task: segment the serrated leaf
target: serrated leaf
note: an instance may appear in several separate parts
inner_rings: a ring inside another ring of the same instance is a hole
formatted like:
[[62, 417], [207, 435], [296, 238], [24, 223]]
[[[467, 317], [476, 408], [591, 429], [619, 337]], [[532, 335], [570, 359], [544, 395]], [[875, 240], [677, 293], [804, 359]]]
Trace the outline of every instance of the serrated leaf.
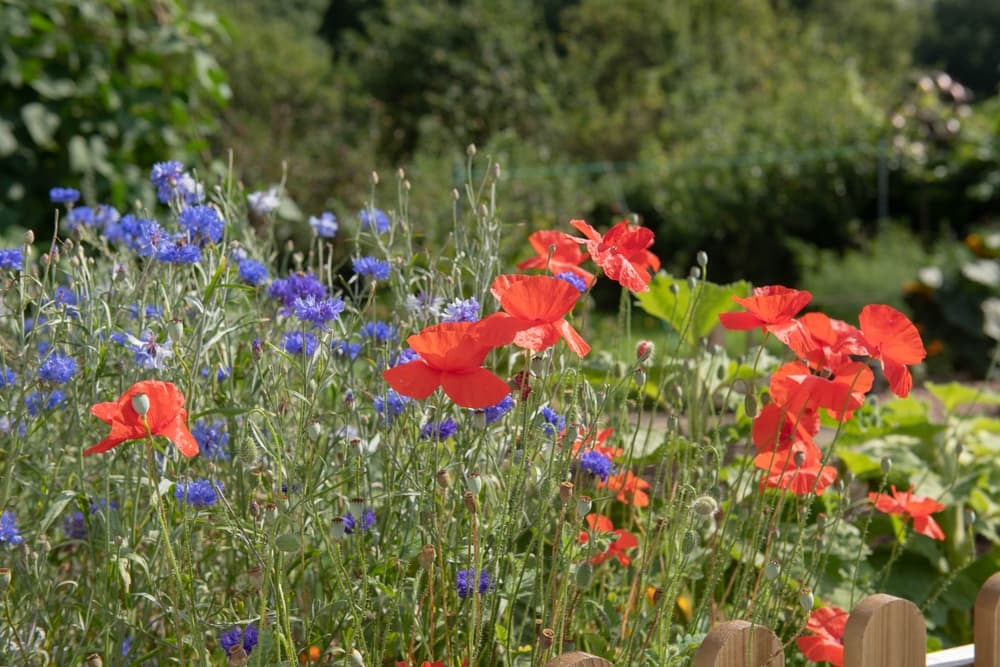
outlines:
[[[664, 272], [660, 272], [650, 281], [650, 290], [636, 295], [640, 306], [649, 314], [666, 322], [676, 331], [682, 334], [687, 342], [693, 343], [706, 336], [719, 324], [718, 316], [722, 313], [738, 309], [739, 305], [732, 301], [732, 296], [747, 296], [750, 292], [750, 285], [745, 280], [727, 285], [720, 285], [705, 281], [698, 281], [692, 292], [687, 280], [675, 278]], [[671, 290], [671, 286], [676, 286], [676, 296]]]

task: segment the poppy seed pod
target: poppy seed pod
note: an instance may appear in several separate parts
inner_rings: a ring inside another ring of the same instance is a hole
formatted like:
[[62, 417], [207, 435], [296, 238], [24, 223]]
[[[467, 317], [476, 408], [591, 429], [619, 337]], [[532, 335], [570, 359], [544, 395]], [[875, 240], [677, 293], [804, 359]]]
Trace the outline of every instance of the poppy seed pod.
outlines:
[[427, 544], [429, 545], [424, 545], [420, 553], [417, 557], [419, 563], [428, 573], [433, 567], [436, 555], [436, 550], [433, 545]]
[[436, 480], [438, 485], [443, 489], [447, 489], [450, 484], [450, 477], [449, 473], [447, 469], [442, 468], [437, 471], [436, 476]]
[[150, 408], [150, 399], [146, 394], [138, 393], [131, 397], [131, 406], [140, 417], [146, 417]]
[[477, 471], [470, 471], [465, 478], [466, 486], [469, 491], [475, 495], [479, 494], [482, 488], [482, 479]]
[[592, 499], [588, 496], [578, 496], [576, 502], [576, 510], [578, 516], [583, 517], [589, 513], [592, 507]]
[[800, 604], [805, 611], [811, 611], [814, 606], [814, 598], [813, 594], [809, 588], [803, 587], [800, 592], [798, 598]]
[[538, 642], [539, 642], [539, 646], [542, 650], [546, 650], [551, 647], [555, 636], [555, 631], [551, 628], [545, 628], [540, 632]]
[[353, 517], [361, 518], [366, 506], [363, 498], [352, 498], [349, 502], [349, 511]]
[[100, 654], [94, 653], [87, 656], [85, 663], [86, 667], [103, 667], [103, 660]]
[[346, 526], [343, 517], [336, 517], [332, 519], [332, 529], [331, 533], [333, 538], [336, 542], [340, 542], [344, 540], [346, 535]]
[[470, 491], [466, 491], [463, 496], [463, 501], [466, 507], [471, 514], [475, 515], [477, 512], [477, 507], [476, 498], [474, 494]]
[[559, 494], [561, 502], [564, 504], [572, 497], [574, 486], [572, 482], [567, 481], [563, 481], [560, 485]]
[[772, 560], [765, 566], [764, 573], [768, 580], [771, 581], [775, 580], [780, 574], [780, 565], [777, 560]]

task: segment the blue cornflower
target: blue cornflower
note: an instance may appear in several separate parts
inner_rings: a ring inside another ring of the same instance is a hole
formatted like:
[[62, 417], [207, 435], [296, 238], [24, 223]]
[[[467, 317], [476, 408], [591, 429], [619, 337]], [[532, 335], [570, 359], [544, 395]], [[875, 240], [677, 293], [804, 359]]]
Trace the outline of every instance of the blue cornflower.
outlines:
[[[163, 313], [162, 306], [156, 305], [147, 305], [142, 308], [142, 313], [146, 319], [150, 319], [155, 320], [162, 319]], [[129, 307], [129, 315], [130, 319], [137, 320], [140, 318], [140, 304], [131, 304]]]
[[149, 329], [143, 331], [138, 338], [127, 332], [125, 333], [113, 332], [109, 337], [114, 342], [128, 348], [134, 353], [134, 361], [141, 368], [149, 370], [164, 370], [167, 366], [167, 362], [174, 354], [172, 348], [173, 342], [168, 338], [161, 343]]
[[131, 651], [134, 640], [134, 637], [130, 635], [125, 638], [122, 642], [121, 647], [121, 656], [126, 658]]
[[411, 348], [407, 347], [391, 358], [390, 357], [389, 366], [390, 368], [396, 366], [405, 364], [420, 359], [419, 354]]
[[488, 407], [483, 410], [486, 424], [494, 423], [498, 421], [513, 408], [514, 404], [512, 396], [509, 393], [506, 397], [496, 404]]
[[120, 225], [123, 231], [123, 239], [127, 247], [141, 257], [150, 257], [156, 254], [160, 246], [171, 241], [171, 235], [163, 229], [155, 219], [139, 218], [129, 215], [122, 218]]
[[18, 546], [23, 544], [23, 539], [16, 526], [16, 519], [15, 515], [12, 511], [6, 510], [0, 516], [0, 544], [6, 544], [10, 546]]
[[391, 388], [386, 391], [385, 395], [376, 396], [373, 400], [373, 404], [375, 409], [378, 414], [382, 415], [384, 423], [391, 426], [392, 421], [403, 412], [406, 406], [412, 399], [399, 394]]
[[16, 373], [12, 370], [8, 368], [0, 368], [0, 389], [4, 389], [14, 384], [16, 380]]
[[41, 380], [55, 384], [64, 384], [70, 380], [76, 372], [77, 366], [75, 359], [60, 352], [52, 352], [41, 364], [38, 371], [38, 376]]
[[360, 343], [345, 341], [332, 341], [330, 346], [335, 356], [346, 358], [352, 361], [357, 359], [362, 348]]
[[[457, 591], [460, 598], [463, 599], [471, 595], [476, 584], [475, 569], [468, 569], [466, 570], [459, 570], [456, 575]], [[489, 573], [485, 570], [480, 572], [478, 580], [478, 590], [481, 595], [495, 589], [495, 583], [492, 582]]]
[[279, 207], [281, 202], [279, 189], [275, 186], [267, 190], [254, 192], [247, 195], [248, 206], [256, 213], [262, 215], [266, 215], [271, 213]]
[[362, 209], [358, 214], [363, 229], [367, 230], [374, 226], [376, 233], [381, 234], [389, 231], [391, 225], [391, 221], [386, 213], [379, 209]]
[[432, 440], [443, 441], [453, 436], [458, 430], [458, 424], [452, 418], [447, 418], [440, 422], [429, 422], [421, 428], [420, 438], [426, 440]]
[[474, 296], [464, 300], [456, 299], [451, 303], [445, 307], [442, 319], [443, 322], [477, 322], [480, 318], [480, 314], [481, 306]]
[[109, 225], [115, 225], [121, 218], [121, 214], [113, 206], [105, 204], [99, 204], [96, 209], [94, 219], [94, 225], [100, 228], [105, 228]]
[[184, 236], [180, 236], [164, 243], [157, 252], [156, 257], [159, 261], [175, 264], [197, 264], [201, 259], [201, 249], [196, 245], [188, 242]]
[[547, 406], [541, 409], [540, 413], [545, 423], [543, 425], [543, 431], [546, 435], [553, 436], [557, 435], [563, 431], [566, 425], [566, 421], [565, 417], [559, 414], [551, 408]]
[[40, 392], [34, 392], [25, 397], [25, 405], [29, 415], [33, 417], [38, 415], [42, 411], [48, 412], [53, 410], [62, 405], [66, 399], [66, 394], [59, 390], [54, 390], [48, 394]]
[[23, 254], [20, 248], [12, 249], [0, 249], [0, 269], [19, 270], [23, 270]]
[[283, 347], [289, 354], [295, 355], [304, 354], [308, 357], [311, 357], [315, 351], [318, 344], [317, 339], [311, 333], [299, 331], [293, 331], [284, 334], [282, 341]]
[[216, 207], [202, 205], [187, 207], [179, 213], [177, 220], [181, 228], [188, 232], [191, 241], [198, 237], [209, 240], [214, 243], [218, 243], [222, 239], [225, 223]]
[[54, 187], [49, 191], [50, 201], [54, 203], [58, 203], [67, 204], [74, 203], [80, 199], [80, 192], [73, 188]]
[[330, 212], [324, 212], [319, 216], [310, 216], [308, 221], [314, 232], [318, 237], [327, 238], [333, 238], [338, 230], [338, 224], [336, 216]]
[[268, 276], [268, 272], [266, 266], [260, 262], [252, 259], [244, 259], [239, 262], [238, 274], [241, 281], [252, 286], [258, 286], [267, 280]]
[[63, 526], [67, 537], [71, 539], [82, 540], [87, 537], [87, 529], [85, 517], [83, 512], [77, 511], [64, 519]]
[[581, 469], [585, 470], [596, 476], [600, 477], [602, 481], [606, 483], [608, 475], [612, 474], [613, 470], [611, 459], [606, 455], [596, 451], [592, 450], [586, 452], [581, 456], [580, 461]]
[[209, 423], [204, 420], [198, 420], [190, 430], [199, 445], [201, 454], [207, 458], [226, 461], [230, 460], [230, 455], [228, 449], [229, 435], [226, 429], [226, 422], [219, 420]]
[[[362, 513], [360, 524], [360, 530], [367, 531], [376, 524], [376, 516], [373, 509], [367, 507]], [[344, 523], [345, 533], [350, 534], [354, 531], [357, 526], [357, 522], [351, 511], [342, 516]]]
[[237, 646], [242, 645], [243, 650], [249, 655], [258, 643], [259, 634], [256, 625], [250, 624], [244, 630], [236, 626], [220, 634], [219, 641], [220, 645], [228, 656], [233, 648]]
[[576, 288], [581, 293], [587, 292], [587, 284], [585, 280], [576, 274], [569, 272], [563, 272], [553, 276], [556, 278], [567, 282]]
[[94, 209], [88, 206], [81, 206], [72, 208], [63, 219], [64, 224], [67, 232], [71, 233], [81, 226], [90, 227], [94, 225], [95, 219], [95, 214]]
[[199, 508], [205, 508], [214, 505], [223, 489], [223, 483], [200, 479], [187, 482], [177, 482], [174, 494], [175, 500], [185, 501], [190, 505]]
[[385, 342], [393, 340], [397, 337], [397, 328], [385, 322], [377, 320], [367, 322], [363, 324], [359, 332], [361, 337], [367, 339], [371, 339], [377, 342]]
[[79, 296], [73, 289], [66, 285], [58, 285], [53, 292], [53, 302], [57, 305], [66, 305], [70, 306], [75, 305], [79, 302]]
[[379, 260], [371, 256], [366, 256], [355, 259], [352, 264], [354, 270], [356, 274], [369, 277], [374, 280], [384, 280], [388, 278], [391, 272], [390, 263]]
[[408, 295], [405, 301], [404, 306], [409, 313], [429, 318], [437, 318], [444, 299], [422, 292]]
[[280, 300], [288, 313], [296, 299], [311, 296], [317, 299], [323, 299], [327, 297], [327, 288], [320, 282], [319, 278], [312, 274], [292, 274], [285, 278], [274, 280], [268, 288], [268, 296]]
[[337, 297], [322, 299], [310, 295], [303, 298], [297, 298], [292, 305], [292, 309], [296, 317], [313, 325], [313, 327], [325, 330], [327, 323], [338, 318], [345, 308], [344, 302]]
[[[232, 373], [232, 367], [219, 365], [215, 370], [215, 379], [217, 382], [221, 382], [229, 378]], [[210, 378], [211, 372], [208, 367], [202, 367], [200, 372], [202, 377], [206, 379]]]
[[150, 174], [150, 181], [157, 189], [157, 195], [160, 203], [169, 203], [177, 198], [187, 204], [196, 204], [204, 199], [204, 189], [186, 170], [185, 166], [180, 161], [173, 160], [154, 164]]

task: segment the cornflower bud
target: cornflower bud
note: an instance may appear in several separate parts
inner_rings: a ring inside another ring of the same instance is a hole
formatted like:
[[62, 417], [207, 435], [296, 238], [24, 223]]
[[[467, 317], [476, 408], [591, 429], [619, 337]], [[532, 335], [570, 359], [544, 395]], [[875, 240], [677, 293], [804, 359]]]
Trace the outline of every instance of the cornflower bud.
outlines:
[[30, 245], [34, 243], [35, 239], [35, 235], [32, 230], [28, 230], [23, 234], [23, 239], [25, 244]]

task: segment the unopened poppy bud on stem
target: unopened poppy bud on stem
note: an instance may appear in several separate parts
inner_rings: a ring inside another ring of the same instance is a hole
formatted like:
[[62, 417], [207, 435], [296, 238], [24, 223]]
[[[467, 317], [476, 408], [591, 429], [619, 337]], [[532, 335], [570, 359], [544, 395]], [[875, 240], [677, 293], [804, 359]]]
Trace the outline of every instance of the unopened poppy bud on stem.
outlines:
[[887, 477], [891, 470], [892, 466], [892, 462], [890, 458], [886, 456], [881, 458], [880, 464], [881, 470], [884, 476], [885, 474]]
[[699, 266], [704, 270], [707, 265], [708, 261], [708, 254], [704, 251], [699, 251], [696, 255], [696, 261]]
[[650, 358], [655, 350], [655, 346], [653, 342], [646, 340], [642, 340], [637, 344], [636, 351], [636, 360], [639, 362], [645, 362]]

